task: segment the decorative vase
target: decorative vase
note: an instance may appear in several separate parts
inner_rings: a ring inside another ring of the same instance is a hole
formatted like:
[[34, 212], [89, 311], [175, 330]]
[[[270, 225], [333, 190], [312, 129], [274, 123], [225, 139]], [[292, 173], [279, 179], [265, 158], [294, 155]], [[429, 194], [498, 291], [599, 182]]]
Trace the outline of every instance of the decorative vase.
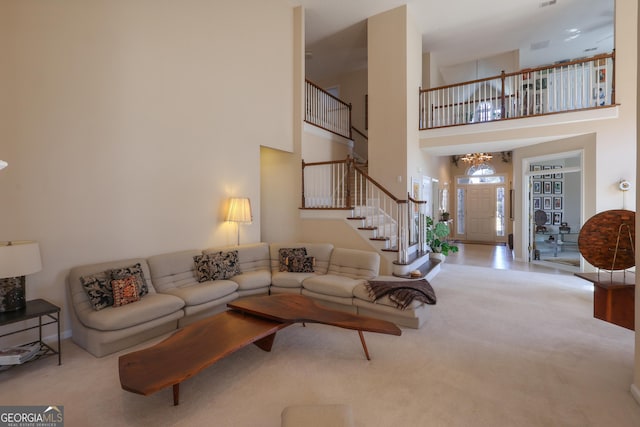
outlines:
[[444, 262], [446, 257], [445, 255], [439, 252], [430, 252], [429, 254], [429, 258], [432, 259], [439, 260], [440, 262]]

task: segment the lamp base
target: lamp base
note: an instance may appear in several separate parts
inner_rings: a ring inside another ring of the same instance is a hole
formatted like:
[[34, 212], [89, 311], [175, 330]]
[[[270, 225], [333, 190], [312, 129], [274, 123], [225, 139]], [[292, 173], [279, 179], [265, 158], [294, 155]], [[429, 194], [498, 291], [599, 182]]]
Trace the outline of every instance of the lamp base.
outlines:
[[0, 279], [0, 312], [4, 312], [15, 311], [26, 307], [25, 288], [25, 276], [21, 276], [17, 277]]

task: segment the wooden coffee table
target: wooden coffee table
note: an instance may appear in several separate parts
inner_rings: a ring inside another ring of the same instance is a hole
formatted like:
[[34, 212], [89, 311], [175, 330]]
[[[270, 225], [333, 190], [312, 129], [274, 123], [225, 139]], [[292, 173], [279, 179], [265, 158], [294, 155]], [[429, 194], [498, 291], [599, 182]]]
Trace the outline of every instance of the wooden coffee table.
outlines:
[[232, 309], [263, 318], [274, 320], [285, 324], [300, 323], [319, 323], [358, 331], [367, 360], [371, 360], [369, 354], [363, 334], [364, 331], [395, 335], [401, 335], [401, 330], [394, 324], [390, 322], [326, 308], [316, 303], [313, 299], [297, 294], [277, 294], [279, 295], [252, 297], [242, 299], [226, 304]]
[[362, 332], [366, 331], [396, 335], [401, 335], [400, 329], [393, 323], [328, 309], [322, 307], [309, 298], [299, 295], [285, 294], [281, 295], [245, 298], [227, 305], [233, 309], [196, 322], [180, 329], [166, 339], [148, 348], [119, 356], [119, 372], [121, 387], [125, 390], [146, 396], [172, 385], [174, 406], [179, 404], [179, 389], [180, 383], [223, 358], [250, 344], [254, 344], [263, 350], [270, 351], [274, 341], [276, 332], [294, 323], [321, 323], [359, 331], [358, 332], [368, 360], [369, 356]]

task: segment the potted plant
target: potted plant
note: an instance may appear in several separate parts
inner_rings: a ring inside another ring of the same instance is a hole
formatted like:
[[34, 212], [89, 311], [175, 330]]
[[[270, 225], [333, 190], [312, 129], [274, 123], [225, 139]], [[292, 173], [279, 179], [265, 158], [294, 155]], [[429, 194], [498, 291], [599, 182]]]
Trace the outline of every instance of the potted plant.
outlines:
[[434, 222], [433, 218], [429, 217], [426, 217], [426, 242], [431, 250], [430, 257], [439, 259], [443, 262], [445, 257], [451, 253], [456, 253], [459, 249], [456, 245], [450, 244], [446, 239], [450, 232], [449, 225], [445, 222]]

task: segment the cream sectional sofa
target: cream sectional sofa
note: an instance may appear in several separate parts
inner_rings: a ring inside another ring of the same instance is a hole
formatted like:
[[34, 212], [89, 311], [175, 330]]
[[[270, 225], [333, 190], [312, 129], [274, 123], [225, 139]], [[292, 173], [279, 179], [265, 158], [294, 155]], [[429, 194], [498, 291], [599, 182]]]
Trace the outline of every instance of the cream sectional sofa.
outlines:
[[[414, 302], [407, 310], [400, 310], [386, 297], [374, 303], [365, 288], [368, 279], [401, 280], [388, 277], [378, 277], [380, 257], [376, 252], [339, 248], [327, 243], [308, 243], [286, 242], [269, 244], [263, 243], [209, 248], [204, 250], [189, 250], [157, 255], [147, 258], [130, 259], [75, 267], [70, 270], [67, 281], [71, 313], [72, 340], [94, 355], [100, 357], [173, 330], [201, 318], [226, 310], [227, 303], [240, 297], [274, 293], [293, 293], [306, 295], [332, 308], [384, 319], [407, 327], [418, 328], [426, 321], [427, 307], [423, 304]], [[138, 301], [118, 307], [109, 306], [97, 311], [93, 309], [81, 279], [86, 276], [140, 263], [150, 293]], [[238, 251], [238, 263], [241, 273], [227, 279], [198, 282], [193, 257], [205, 254]], [[280, 271], [280, 252], [281, 248], [305, 248], [308, 256], [314, 259], [313, 271], [304, 273]]]

